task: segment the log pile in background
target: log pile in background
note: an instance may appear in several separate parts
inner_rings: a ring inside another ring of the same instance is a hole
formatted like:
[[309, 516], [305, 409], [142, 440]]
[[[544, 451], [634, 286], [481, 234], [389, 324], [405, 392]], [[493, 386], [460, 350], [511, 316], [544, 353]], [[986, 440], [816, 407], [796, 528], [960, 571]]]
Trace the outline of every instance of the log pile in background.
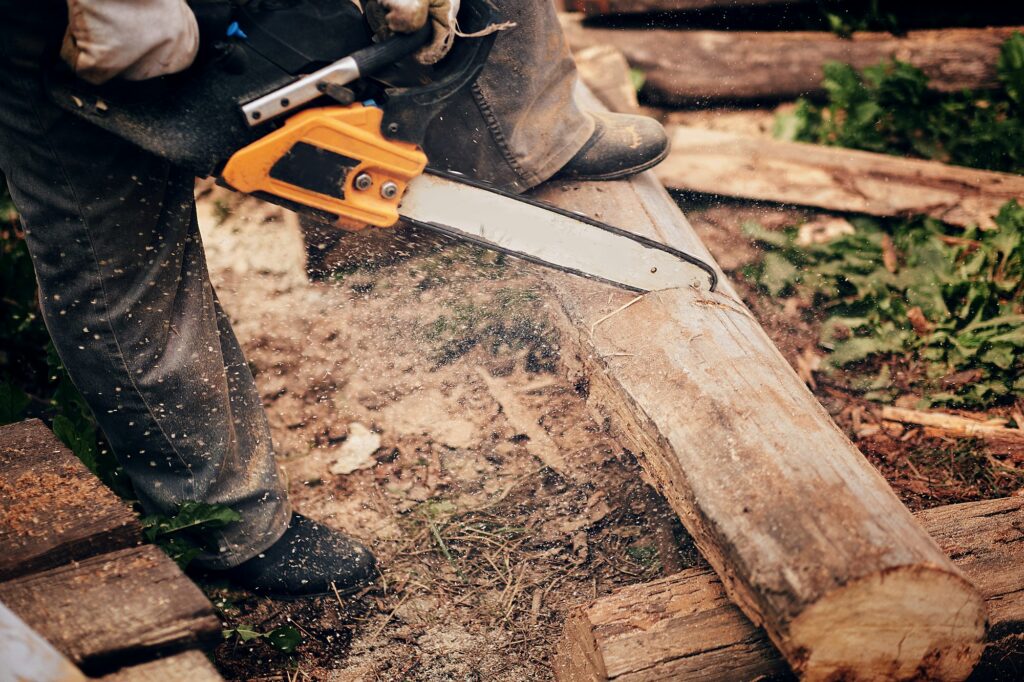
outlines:
[[[765, 636], [728, 599], [717, 576], [707, 568], [693, 568], [651, 583], [630, 586], [577, 609], [567, 620], [564, 636], [556, 653], [555, 671], [558, 682], [648, 682], [677, 679], [740, 682], [764, 676], [786, 676], [789, 670]], [[1024, 635], [1024, 571], [1019, 570], [1024, 558], [1024, 497], [945, 506], [918, 513], [916, 518], [981, 591], [988, 603], [991, 643]]]
[[800, 96], [822, 94], [822, 64], [833, 59], [862, 69], [893, 57], [917, 66], [930, 78], [932, 87], [943, 92], [997, 86], [995, 67], [1001, 44], [1021, 27], [911, 31], [899, 37], [886, 33], [856, 33], [848, 40], [826, 32], [782, 32], [596, 28], [585, 26], [578, 15], [562, 14], [562, 24], [573, 52], [595, 45], [610, 45], [622, 51], [631, 65], [645, 73], [644, 91], [654, 102], [671, 105], [757, 99], [792, 99]]

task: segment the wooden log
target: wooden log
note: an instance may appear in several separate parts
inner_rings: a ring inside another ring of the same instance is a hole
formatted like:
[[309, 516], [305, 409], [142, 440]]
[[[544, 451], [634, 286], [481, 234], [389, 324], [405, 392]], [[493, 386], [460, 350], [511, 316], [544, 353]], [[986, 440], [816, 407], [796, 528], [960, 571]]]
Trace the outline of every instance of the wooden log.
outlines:
[[[564, 353], [597, 415], [628, 442], [722, 580], [729, 596], [752, 620], [764, 626], [793, 667], [809, 679], [965, 678], [980, 656], [984, 634], [984, 602], [916, 522], [882, 478], [846, 438], [781, 355], [724, 278], [717, 294], [685, 288], [652, 293], [627, 306], [633, 294], [554, 272], [547, 276], [577, 353]], [[645, 173], [623, 182], [550, 183], [537, 193], [538, 198], [589, 214], [702, 257], [712, 259], [670, 197], [652, 174]]]
[[644, 95], [660, 104], [679, 105], [716, 100], [791, 99], [804, 95], [821, 95], [822, 65], [831, 59], [863, 68], [895, 57], [923, 69], [935, 90], [952, 92], [961, 90], [997, 86], [995, 67], [1001, 44], [1020, 27], [912, 31], [900, 37], [884, 33], [858, 33], [848, 40], [826, 32], [778, 32], [596, 28], [584, 26], [579, 15], [561, 14], [561, 22], [573, 52], [595, 45], [612, 45], [624, 53], [631, 65], [645, 73]]
[[599, 45], [583, 49], [573, 55], [579, 76], [598, 100], [611, 111], [626, 113], [635, 112], [639, 107], [636, 90], [630, 76], [629, 65], [623, 54], [613, 47], [606, 45]]
[[206, 657], [199, 651], [192, 650], [183, 653], [123, 669], [101, 678], [101, 682], [166, 682], [170, 681], [193, 682], [222, 682], [223, 678]]
[[86, 677], [66, 658], [8, 608], [0, 603], [0, 671], [0, 679], [22, 682], [86, 682]]
[[[648, 682], [677, 679], [739, 682], [763, 676], [789, 677], [789, 669], [763, 632], [754, 626], [727, 598], [720, 582], [711, 570], [705, 567], [687, 570], [654, 582], [630, 586], [578, 608], [569, 616], [554, 666], [558, 682]], [[1024, 498], [1018, 497], [945, 506], [916, 514], [918, 520], [980, 590], [987, 601], [990, 615], [990, 641], [997, 642], [1024, 634], [1024, 571], [1019, 570], [1024, 557]]]
[[76, 563], [0, 584], [0, 600], [37, 632], [87, 673], [103, 673], [164, 653], [180, 651], [218, 640], [220, 636], [220, 623], [210, 603], [196, 585], [191, 582], [169, 558], [153, 545], [144, 545], [90, 558]]
[[672, 154], [654, 171], [665, 185], [673, 189], [885, 216], [927, 215], [955, 225], [992, 228], [1000, 207], [1012, 199], [1024, 200], [1024, 176], [952, 166], [936, 162], [810, 144], [779, 141], [684, 126], [671, 127]]
[[582, 12], [587, 16], [602, 16], [632, 14], [683, 12], [687, 11], [775, 5], [792, 5], [805, 3], [809, 0], [573, 0], [569, 3], [577, 11]]
[[5, 550], [0, 555], [0, 581], [54, 567], [109, 551], [135, 545], [141, 540], [141, 529], [133, 511], [107, 488], [64, 446], [42, 422], [35, 419], [0, 427], [0, 544]]

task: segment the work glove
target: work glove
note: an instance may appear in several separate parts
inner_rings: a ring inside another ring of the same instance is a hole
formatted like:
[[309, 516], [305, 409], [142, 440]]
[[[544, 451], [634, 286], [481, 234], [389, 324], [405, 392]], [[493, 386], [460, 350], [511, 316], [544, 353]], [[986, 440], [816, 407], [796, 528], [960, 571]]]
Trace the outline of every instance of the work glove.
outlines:
[[419, 50], [414, 57], [418, 62], [425, 65], [435, 64], [443, 58], [451, 48], [458, 31], [456, 18], [460, 5], [460, 0], [378, 0], [385, 11], [384, 17], [387, 26], [391, 31], [401, 33], [412, 33], [423, 27], [429, 20], [433, 28], [433, 36], [430, 43]]
[[82, 79], [94, 84], [100, 84], [119, 76], [128, 80], [143, 80], [184, 70], [193, 62], [199, 48], [199, 33], [196, 19], [185, 0], [67, 0], [69, 20], [60, 55]]

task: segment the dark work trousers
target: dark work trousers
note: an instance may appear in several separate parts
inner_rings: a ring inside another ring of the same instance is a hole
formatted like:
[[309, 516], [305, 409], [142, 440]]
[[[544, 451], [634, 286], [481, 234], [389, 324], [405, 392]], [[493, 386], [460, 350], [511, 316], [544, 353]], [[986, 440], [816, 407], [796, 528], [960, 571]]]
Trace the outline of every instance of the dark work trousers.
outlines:
[[[273, 457], [271, 438], [254, 379], [209, 280], [196, 219], [192, 175], [56, 108], [42, 91], [41, 64], [56, 53], [66, 22], [63, 0], [38, 0], [30, 4], [0, 0], [0, 165], [22, 219], [39, 286], [43, 316], [64, 365], [94, 413], [147, 512], [171, 512], [184, 500], [226, 504], [240, 513], [243, 520], [219, 532], [217, 548], [197, 560], [208, 568], [228, 568], [256, 555], [281, 537], [290, 516], [289, 501]], [[427, 151], [443, 167], [455, 168], [518, 191], [542, 182], [568, 161], [590, 136], [594, 124], [571, 100], [575, 73], [549, 0], [524, 0], [506, 11], [521, 27], [498, 38], [493, 57], [475, 88], [455, 101], [432, 127]]]

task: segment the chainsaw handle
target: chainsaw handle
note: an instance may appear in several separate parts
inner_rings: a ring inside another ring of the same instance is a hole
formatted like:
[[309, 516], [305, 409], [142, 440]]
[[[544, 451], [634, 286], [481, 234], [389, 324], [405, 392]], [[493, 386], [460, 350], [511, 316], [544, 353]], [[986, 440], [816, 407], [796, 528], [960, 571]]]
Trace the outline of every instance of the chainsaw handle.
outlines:
[[355, 61], [361, 75], [369, 75], [394, 64], [404, 58], [410, 55], [428, 43], [433, 34], [433, 26], [429, 23], [414, 33], [396, 34], [392, 37], [354, 52], [349, 57]]

